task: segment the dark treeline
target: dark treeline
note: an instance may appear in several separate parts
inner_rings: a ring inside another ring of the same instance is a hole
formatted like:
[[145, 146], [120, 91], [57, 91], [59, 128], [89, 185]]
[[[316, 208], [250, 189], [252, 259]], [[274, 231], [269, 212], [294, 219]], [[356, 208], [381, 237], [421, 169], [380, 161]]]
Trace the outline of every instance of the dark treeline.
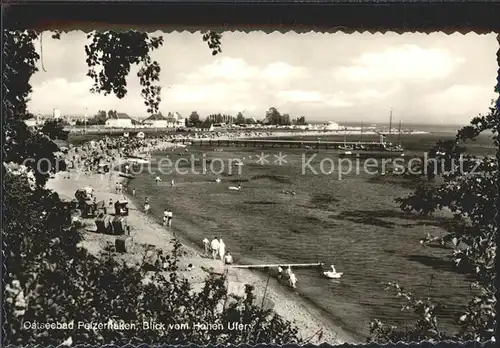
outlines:
[[280, 125], [284, 126], [293, 125], [307, 125], [307, 123], [304, 116], [292, 120], [288, 113], [282, 114], [275, 107], [271, 107], [266, 113], [264, 119], [260, 120], [256, 120], [255, 118], [251, 118], [245, 117], [243, 113], [239, 112], [236, 116], [218, 113], [208, 115], [203, 121], [197, 111], [192, 112], [186, 122], [186, 126], [189, 127], [208, 128], [213, 124], [219, 124], [223, 123], [227, 124], [244, 125], [254, 124], [267, 125]]

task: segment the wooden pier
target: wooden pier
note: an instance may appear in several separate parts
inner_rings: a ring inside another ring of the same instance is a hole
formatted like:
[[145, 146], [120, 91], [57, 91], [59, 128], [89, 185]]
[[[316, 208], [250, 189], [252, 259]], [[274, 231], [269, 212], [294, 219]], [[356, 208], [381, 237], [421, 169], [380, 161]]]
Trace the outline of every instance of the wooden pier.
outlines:
[[189, 142], [194, 146], [203, 147], [250, 147], [273, 148], [300, 148], [323, 149], [338, 149], [343, 146], [357, 146], [362, 145], [365, 150], [384, 150], [384, 146], [379, 142], [350, 142], [332, 141], [310, 140], [296, 140], [274, 139], [194, 139], [176, 140], [180, 143]]
[[289, 264], [285, 263], [281, 264], [269, 264], [247, 265], [232, 265], [229, 267], [236, 268], [266, 268], [291, 267], [300, 268], [315, 267], [319, 267], [325, 265], [322, 263], [318, 262], [316, 263], [295, 263]]

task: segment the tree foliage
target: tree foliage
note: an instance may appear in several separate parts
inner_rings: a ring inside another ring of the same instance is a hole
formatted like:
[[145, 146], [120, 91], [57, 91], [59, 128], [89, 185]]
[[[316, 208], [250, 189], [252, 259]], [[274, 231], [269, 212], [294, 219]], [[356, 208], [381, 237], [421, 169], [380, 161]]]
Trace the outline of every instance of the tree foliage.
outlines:
[[[34, 174], [37, 184], [44, 185], [52, 172], [59, 168], [64, 168], [61, 161], [53, 154], [59, 150], [57, 145], [52, 141], [58, 137], [63, 139], [68, 136], [63, 129], [61, 124], [50, 122], [42, 127], [41, 130], [31, 131], [22, 120], [14, 118], [4, 120], [4, 143], [3, 147], [5, 164], [11, 162], [18, 164], [22, 164], [29, 168]], [[51, 140], [50, 136], [56, 137]]]
[[[31, 116], [26, 108], [32, 88], [29, 80], [39, 69], [37, 65], [40, 59], [35, 47], [35, 41], [41, 37], [41, 33], [33, 30], [17, 31], [4, 30], [3, 35], [3, 52], [4, 82], [2, 86], [3, 97], [2, 108], [4, 120], [3, 138], [5, 162], [25, 163], [35, 172], [38, 184], [44, 185], [48, 177], [45, 168], [36, 171], [36, 162], [51, 168], [57, 168], [57, 160], [53, 155], [57, 148], [48, 137], [41, 132], [31, 132], [23, 121]], [[158, 112], [161, 89], [159, 83], [160, 65], [150, 57], [152, 52], [163, 44], [163, 39], [144, 32], [131, 31], [125, 32], [103, 31], [92, 31], [87, 35], [89, 42], [85, 47], [86, 61], [89, 68], [87, 74], [93, 81], [92, 91], [96, 93], [112, 94], [121, 99], [127, 94], [127, 79], [132, 65], [139, 66], [138, 77], [142, 87], [141, 95], [150, 114]], [[221, 52], [221, 34], [210, 31], [203, 34], [203, 38], [214, 55]], [[49, 137], [54, 135], [61, 136], [63, 130], [55, 131], [51, 125], [45, 128], [50, 131]], [[52, 37], [56, 40], [60, 38], [62, 32], [55, 32]]]
[[192, 111], [188, 119], [189, 125], [195, 127], [199, 127], [202, 121], [201, 122], [200, 116], [197, 111]]
[[234, 116], [227, 114], [215, 113], [217, 114], [211, 114], [207, 116], [204, 123], [208, 125], [215, 123], [224, 123], [229, 124], [236, 123], [236, 119]]
[[89, 118], [85, 119], [80, 119], [76, 121], [76, 125], [78, 126], [89, 125], [87, 126], [98, 125], [105, 125], [107, 119], [110, 118], [116, 117], [117, 112], [115, 111], [117, 110], [109, 110], [107, 114], [105, 110], [99, 110], [96, 114]]
[[236, 122], [238, 124], [245, 124], [246, 122], [245, 118], [243, 114], [244, 113], [239, 112], [236, 117], [235, 123]]
[[64, 130], [64, 124], [62, 120], [58, 119], [54, 119], [50, 120], [50, 119], [46, 121], [45, 121], [40, 130], [40, 131], [51, 139], [56, 140], [67, 140], [69, 135], [69, 131]]
[[106, 95], [113, 93], [119, 98], [123, 98], [127, 94], [126, 79], [129, 74], [132, 65], [139, 65], [139, 70], [137, 74], [142, 87], [141, 94], [149, 114], [157, 113], [161, 99], [161, 87], [159, 83], [161, 69], [159, 63], [151, 59], [150, 53], [163, 44], [163, 38], [151, 36], [144, 32], [129, 31], [125, 32], [101, 32], [93, 31], [86, 36], [91, 42], [84, 47], [87, 55], [87, 63], [89, 67], [88, 76], [94, 80], [92, 91]]
[[421, 185], [409, 196], [398, 199], [402, 210], [427, 215], [445, 209], [453, 214], [456, 222], [452, 231], [440, 238], [429, 235], [420, 242], [424, 245], [431, 243], [447, 244], [452, 247], [451, 257], [455, 266], [469, 272], [476, 279], [470, 286], [476, 289], [465, 311], [457, 320], [460, 329], [454, 333], [443, 332], [439, 329], [436, 309], [439, 305], [428, 298], [424, 300], [416, 299], [413, 294], [407, 292], [396, 283], [389, 284], [389, 289], [395, 289], [398, 297], [405, 299], [403, 309], [414, 313], [418, 318], [417, 322], [404, 328], [388, 326], [377, 320], [372, 323], [370, 328], [375, 340], [380, 342], [395, 341], [416, 341], [424, 339], [437, 340], [449, 339], [486, 341], [494, 337], [496, 325], [496, 307], [495, 286], [496, 270], [495, 266], [497, 229], [495, 225], [498, 171], [498, 158], [472, 156], [464, 151], [464, 143], [472, 141], [483, 133], [490, 132], [493, 144], [498, 150], [499, 115], [497, 106], [493, 104], [487, 115], [474, 118], [469, 125], [459, 130], [454, 141], [439, 142], [429, 152], [430, 159], [427, 167], [429, 180], [438, 174], [443, 180], [443, 185]]
[[[209, 276], [202, 291], [193, 293], [188, 281], [179, 277], [178, 261], [181, 254], [180, 245], [174, 240], [174, 252], [170, 255], [166, 272], [158, 269], [146, 273], [143, 267], [132, 267], [118, 263], [110, 258], [98, 259], [88, 254], [78, 246], [81, 236], [71, 224], [68, 208], [54, 192], [38, 187], [33, 190], [23, 176], [6, 175], [5, 218], [4, 237], [8, 255], [6, 262], [8, 277], [4, 279], [9, 286], [5, 309], [8, 317], [4, 344], [42, 344], [46, 345], [63, 342], [71, 336], [73, 343], [113, 344], [165, 342], [173, 344], [255, 343], [273, 342], [280, 343], [299, 341], [296, 329], [274, 313], [254, 305], [252, 290], [248, 288], [244, 297], [236, 297], [228, 294], [224, 276]], [[106, 323], [111, 320], [136, 325], [134, 330], [94, 330], [90, 327], [77, 327], [78, 322]], [[22, 329], [25, 322], [53, 323], [72, 322], [76, 325], [73, 331], [42, 328]], [[186, 328], [175, 324], [207, 323], [222, 324], [220, 329], [204, 331], [192, 327]], [[165, 323], [165, 330], [143, 330], [143, 322]], [[229, 330], [228, 325], [233, 322], [248, 324], [243, 330]]]
[[301, 116], [297, 118], [292, 120], [292, 124], [297, 125], [307, 125], [307, 123], [305, 117], [306, 116]]

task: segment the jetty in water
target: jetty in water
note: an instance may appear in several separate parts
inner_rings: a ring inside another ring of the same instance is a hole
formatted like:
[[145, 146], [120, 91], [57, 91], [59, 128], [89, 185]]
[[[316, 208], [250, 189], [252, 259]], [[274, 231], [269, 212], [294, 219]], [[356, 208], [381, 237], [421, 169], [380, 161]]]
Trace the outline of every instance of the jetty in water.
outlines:
[[293, 263], [289, 264], [285, 263], [281, 264], [267, 264], [245, 265], [232, 265], [229, 267], [236, 268], [266, 268], [289, 267], [302, 268], [313, 267], [317, 267], [324, 266], [324, 264], [320, 262], [316, 262], [318, 263]]
[[[384, 144], [379, 142], [353, 142], [333, 141], [311, 140], [298, 140], [276, 139], [186, 139], [185, 141], [189, 141], [192, 146], [197, 146], [201, 147], [205, 146], [210, 147], [246, 147], [277, 148], [303, 148], [326, 149], [339, 149], [340, 147], [351, 146], [357, 146], [362, 145], [365, 150], [384, 150]], [[175, 141], [183, 144], [185, 139]]]

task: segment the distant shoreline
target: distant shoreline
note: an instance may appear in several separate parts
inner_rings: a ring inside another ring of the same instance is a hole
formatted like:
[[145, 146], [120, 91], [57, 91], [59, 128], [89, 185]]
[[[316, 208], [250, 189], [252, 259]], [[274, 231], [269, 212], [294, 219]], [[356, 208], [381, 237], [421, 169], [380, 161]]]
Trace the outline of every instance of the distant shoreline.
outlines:
[[[119, 135], [125, 133], [135, 133], [142, 132], [145, 134], [157, 134], [158, 136], [168, 134], [203, 134], [214, 135], [220, 133], [253, 133], [257, 132], [278, 133], [289, 133], [294, 134], [301, 133], [305, 133], [313, 135], [317, 134], [336, 134], [341, 135], [348, 134], [383, 134], [390, 133], [385, 128], [381, 129], [366, 128], [362, 130], [357, 127], [348, 127], [346, 131], [344, 128], [336, 129], [311, 129], [289, 128], [267, 128], [263, 127], [247, 128], [230, 128], [211, 131], [207, 129], [186, 128], [184, 131], [179, 131], [175, 128], [143, 128], [139, 127], [135, 128], [106, 128], [102, 126], [88, 126], [87, 128], [81, 127], [68, 127], [64, 129], [72, 134], [79, 134], [96, 135], [100, 134], [109, 135]], [[401, 130], [401, 135], [422, 134], [428, 134], [432, 132], [427, 131], [411, 129], [406, 128]], [[399, 131], [393, 128], [390, 134], [397, 135]]]

